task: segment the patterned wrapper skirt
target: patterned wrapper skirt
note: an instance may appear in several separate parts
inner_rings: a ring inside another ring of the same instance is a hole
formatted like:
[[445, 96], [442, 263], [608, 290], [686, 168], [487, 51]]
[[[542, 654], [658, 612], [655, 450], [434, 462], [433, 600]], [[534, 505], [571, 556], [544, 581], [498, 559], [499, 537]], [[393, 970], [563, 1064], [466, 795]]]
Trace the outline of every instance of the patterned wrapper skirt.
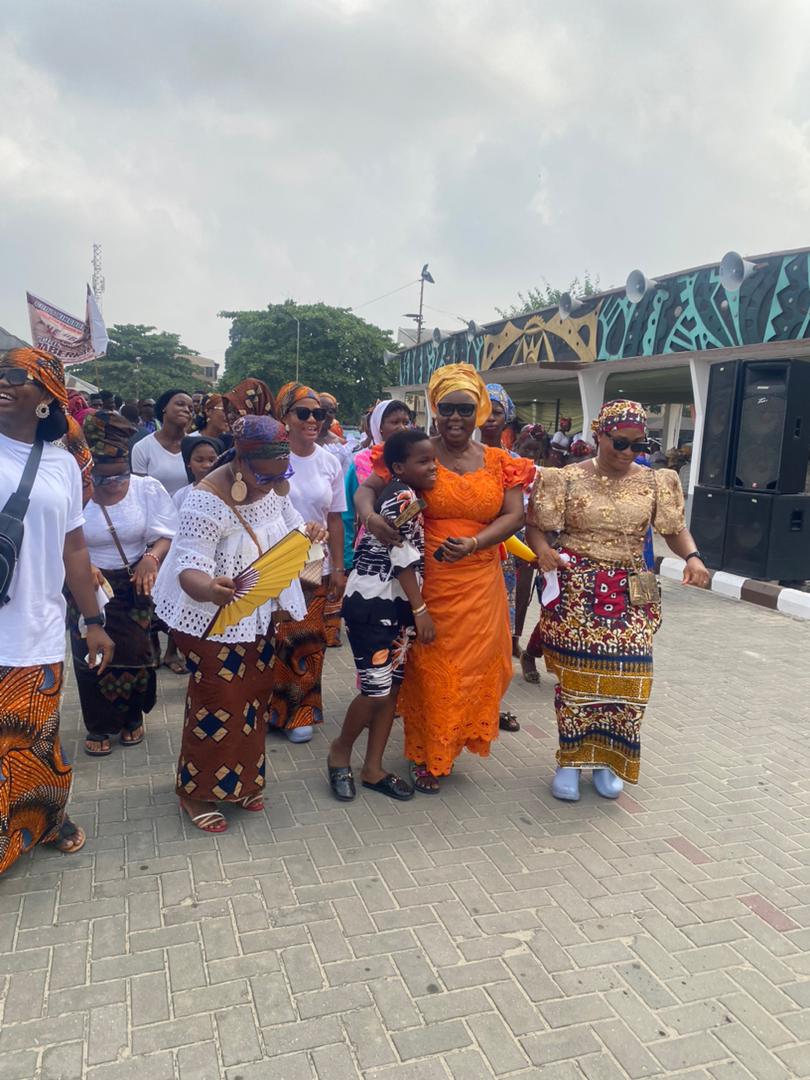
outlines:
[[126, 570], [102, 570], [114, 593], [105, 609], [106, 631], [115, 643], [115, 651], [112, 664], [100, 677], [85, 664], [86, 642], [78, 633], [79, 610], [68, 595], [68, 623], [74, 667], [84, 722], [89, 733], [100, 738], [125, 730], [133, 731], [143, 723], [143, 715], [150, 712], [156, 702], [156, 671], [159, 661], [159, 645], [154, 629], [153, 605], [150, 599], [137, 595]]
[[628, 569], [617, 564], [592, 560], [569, 550], [570, 564], [559, 572], [560, 596], [553, 606], [541, 609], [540, 636], [546, 667], [557, 679], [555, 699], [559, 739], [558, 764], [566, 768], [607, 767], [628, 783], [639, 782], [641, 723], [653, 684], [652, 639], [661, 622], [660, 604], [634, 608], [628, 600]]
[[262, 637], [251, 643], [226, 643], [204, 640], [174, 630], [173, 635], [190, 671], [176, 784], [177, 795], [197, 800], [238, 802], [262, 792], [265, 785], [265, 746], [268, 698], [270, 693], [273, 646], [271, 637]]
[[63, 818], [70, 790], [72, 774], [71, 767], [63, 758], [58, 732], [63, 670], [62, 663], [25, 667], [0, 667], [0, 874], [7, 870], [21, 854], [38, 843], [55, 839]]
[[272, 693], [269, 722], [272, 727], [286, 730], [323, 723], [321, 681], [326, 643], [325, 625], [326, 585], [315, 587], [302, 582], [308, 609], [306, 617], [300, 621], [277, 621], [275, 627], [275, 643], [276, 657], [273, 669]]
[[342, 598], [335, 601], [326, 600], [324, 607], [324, 634], [327, 647], [334, 647], [340, 645], [341, 612], [342, 608]]

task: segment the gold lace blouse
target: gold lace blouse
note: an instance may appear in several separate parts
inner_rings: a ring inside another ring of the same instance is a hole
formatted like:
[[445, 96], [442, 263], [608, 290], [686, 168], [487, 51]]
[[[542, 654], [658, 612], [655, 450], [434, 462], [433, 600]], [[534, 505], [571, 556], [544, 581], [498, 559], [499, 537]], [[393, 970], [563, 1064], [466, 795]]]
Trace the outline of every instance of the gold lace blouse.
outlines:
[[559, 533], [562, 545], [593, 559], [627, 563], [629, 554], [636, 558], [642, 554], [645, 535], [650, 523], [662, 535], [675, 535], [685, 527], [683, 491], [677, 473], [671, 470], [642, 469], [618, 480], [596, 475], [585, 462], [560, 469], [539, 468], [529, 501], [527, 522], [543, 531]]

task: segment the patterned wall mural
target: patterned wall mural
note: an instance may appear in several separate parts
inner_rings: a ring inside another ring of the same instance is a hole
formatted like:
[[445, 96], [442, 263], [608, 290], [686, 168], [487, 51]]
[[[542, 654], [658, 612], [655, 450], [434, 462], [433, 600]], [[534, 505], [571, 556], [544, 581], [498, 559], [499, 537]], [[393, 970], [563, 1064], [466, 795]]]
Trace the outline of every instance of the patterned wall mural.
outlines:
[[562, 321], [556, 307], [489, 324], [485, 332], [472, 338], [464, 331], [443, 339], [438, 346], [431, 339], [400, 354], [401, 385], [425, 384], [435, 369], [447, 363], [469, 362], [481, 370], [525, 364], [606, 361], [622, 358], [690, 352], [810, 337], [810, 249], [788, 255], [780, 254], [752, 259], [758, 269], [744, 281], [739, 291], [727, 293], [720, 283], [718, 266], [666, 277], [635, 306], [620, 291], [589, 297], [571, 318]]

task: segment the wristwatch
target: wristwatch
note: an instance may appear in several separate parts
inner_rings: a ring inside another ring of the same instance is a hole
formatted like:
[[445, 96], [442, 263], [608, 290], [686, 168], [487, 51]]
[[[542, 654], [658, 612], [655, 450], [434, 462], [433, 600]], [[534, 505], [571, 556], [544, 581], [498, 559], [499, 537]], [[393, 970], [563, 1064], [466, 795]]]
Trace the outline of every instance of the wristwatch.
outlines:
[[701, 559], [699, 560], [704, 561], [702, 554], [699, 550], [696, 550], [685, 556], [685, 561], [687, 562], [691, 559], [696, 558]]
[[106, 618], [104, 612], [102, 612], [96, 615], [86, 616], [85, 615], [84, 620], [86, 626], [91, 626], [95, 625], [103, 628], [106, 624]]

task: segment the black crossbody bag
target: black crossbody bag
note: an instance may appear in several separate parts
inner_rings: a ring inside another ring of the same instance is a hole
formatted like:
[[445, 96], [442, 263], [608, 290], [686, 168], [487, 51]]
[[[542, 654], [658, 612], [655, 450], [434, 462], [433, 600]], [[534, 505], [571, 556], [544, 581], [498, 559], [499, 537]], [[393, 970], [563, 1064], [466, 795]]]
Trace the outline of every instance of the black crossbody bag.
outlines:
[[18, 488], [8, 499], [0, 514], [0, 606], [9, 603], [9, 592], [17, 561], [19, 557], [24, 535], [24, 518], [29, 506], [29, 498], [39, 465], [43, 449], [42, 441], [36, 441], [33, 445], [24, 469]]

